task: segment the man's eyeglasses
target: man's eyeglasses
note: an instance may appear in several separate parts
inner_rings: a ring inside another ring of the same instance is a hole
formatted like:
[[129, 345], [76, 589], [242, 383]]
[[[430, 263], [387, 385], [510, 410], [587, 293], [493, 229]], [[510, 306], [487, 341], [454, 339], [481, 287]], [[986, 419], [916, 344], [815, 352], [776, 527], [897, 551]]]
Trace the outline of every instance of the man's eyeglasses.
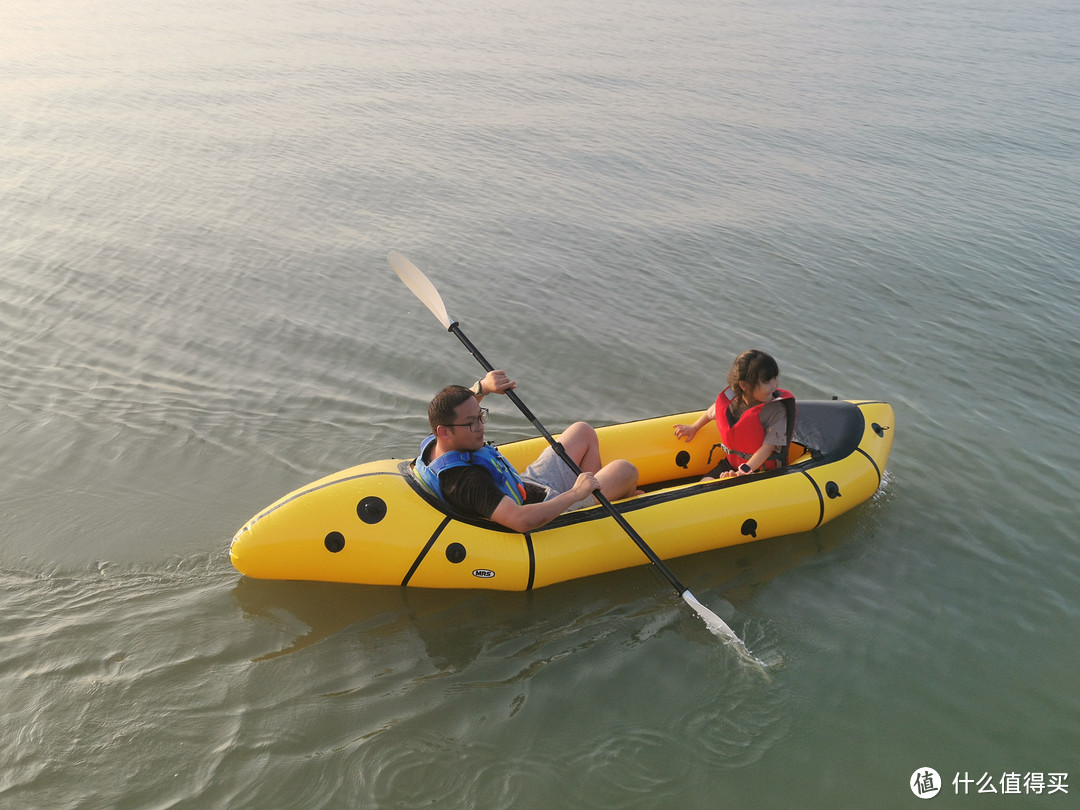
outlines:
[[483, 424], [487, 423], [489, 411], [487, 408], [480, 408], [480, 415], [465, 423], [452, 423], [444, 425], [444, 427], [468, 427], [473, 432], [478, 432]]

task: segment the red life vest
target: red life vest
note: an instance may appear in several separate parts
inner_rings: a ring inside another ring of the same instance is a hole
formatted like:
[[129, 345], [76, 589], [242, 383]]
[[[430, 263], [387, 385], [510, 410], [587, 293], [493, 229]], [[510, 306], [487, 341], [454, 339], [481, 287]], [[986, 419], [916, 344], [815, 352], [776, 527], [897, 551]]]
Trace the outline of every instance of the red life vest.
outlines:
[[[722, 448], [728, 457], [733, 469], [743, 462], [749, 460], [765, 441], [765, 429], [760, 419], [761, 411], [766, 403], [759, 404], [744, 411], [733, 425], [730, 421], [729, 407], [735, 399], [734, 393], [729, 386], [718, 395], [715, 407], [715, 417], [721, 438]], [[793, 394], [786, 390], [777, 388], [773, 394], [773, 401], [783, 400], [787, 410], [787, 442], [789, 445], [794, 426], [795, 410], [795, 402]], [[787, 445], [781, 448], [762, 465], [762, 469], [775, 469], [786, 464]]]

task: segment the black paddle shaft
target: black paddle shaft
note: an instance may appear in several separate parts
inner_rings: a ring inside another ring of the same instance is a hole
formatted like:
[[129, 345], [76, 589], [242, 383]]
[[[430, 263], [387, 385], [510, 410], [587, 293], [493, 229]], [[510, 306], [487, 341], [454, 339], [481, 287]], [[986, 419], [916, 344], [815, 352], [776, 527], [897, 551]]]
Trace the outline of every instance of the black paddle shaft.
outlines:
[[[687, 590], [657, 555], [645, 542], [598, 488], [592, 493], [598, 502], [614, 519], [645, 555], [659, 570], [681, 596]], [[513, 390], [507, 390], [505, 393], [524, 415], [545, 438], [562, 461], [578, 476], [583, 472], [567, 453], [565, 449], [540, 422]], [[458, 322], [452, 322], [449, 329], [487, 372], [495, 369], [472, 343], [460, 328]]]

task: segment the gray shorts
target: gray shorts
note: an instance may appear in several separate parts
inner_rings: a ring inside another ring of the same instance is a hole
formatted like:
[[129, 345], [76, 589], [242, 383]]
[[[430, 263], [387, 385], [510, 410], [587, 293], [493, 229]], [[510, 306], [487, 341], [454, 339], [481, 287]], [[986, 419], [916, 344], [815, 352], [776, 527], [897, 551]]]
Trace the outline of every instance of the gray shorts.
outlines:
[[[570, 468], [555, 452], [549, 445], [541, 454], [536, 461], [529, 465], [522, 475], [523, 480], [544, 487], [548, 490], [545, 501], [549, 500], [572, 489], [578, 477]], [[591, 495], [569, 507], [566, 511], [571, 511], [597, 505], [596, 499]]]

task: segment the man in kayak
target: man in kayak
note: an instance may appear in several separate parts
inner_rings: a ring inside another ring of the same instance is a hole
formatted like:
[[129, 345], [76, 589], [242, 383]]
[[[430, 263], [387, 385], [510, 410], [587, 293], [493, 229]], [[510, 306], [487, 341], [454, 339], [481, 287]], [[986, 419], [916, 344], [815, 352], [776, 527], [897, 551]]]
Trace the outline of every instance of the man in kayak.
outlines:
[[572, 424], [558, 440], [583, 473], [576, 476], [550, 446], [521, 474], [492, 446], [485, 444], [484, 428], [488, 413], [479, 403], [488, 394], [503, 394], [517, 386], [502, 370], [494, 370], [468, 388], [454, 385], [442, 389], [429, 404], [428, 415], [432, 432], [423, 443], [414, 468], [422, 481], [437, 495], [464, 515], [489, 519], [521, 534], [541, 527], [565, 511], [596, 504], [591, 492], [599, 489], [608, 500], [618, 500], [636, 493], [638, 470], [631, 462], [621, 459], [602, 465], [596, 431], [584, 421]]

